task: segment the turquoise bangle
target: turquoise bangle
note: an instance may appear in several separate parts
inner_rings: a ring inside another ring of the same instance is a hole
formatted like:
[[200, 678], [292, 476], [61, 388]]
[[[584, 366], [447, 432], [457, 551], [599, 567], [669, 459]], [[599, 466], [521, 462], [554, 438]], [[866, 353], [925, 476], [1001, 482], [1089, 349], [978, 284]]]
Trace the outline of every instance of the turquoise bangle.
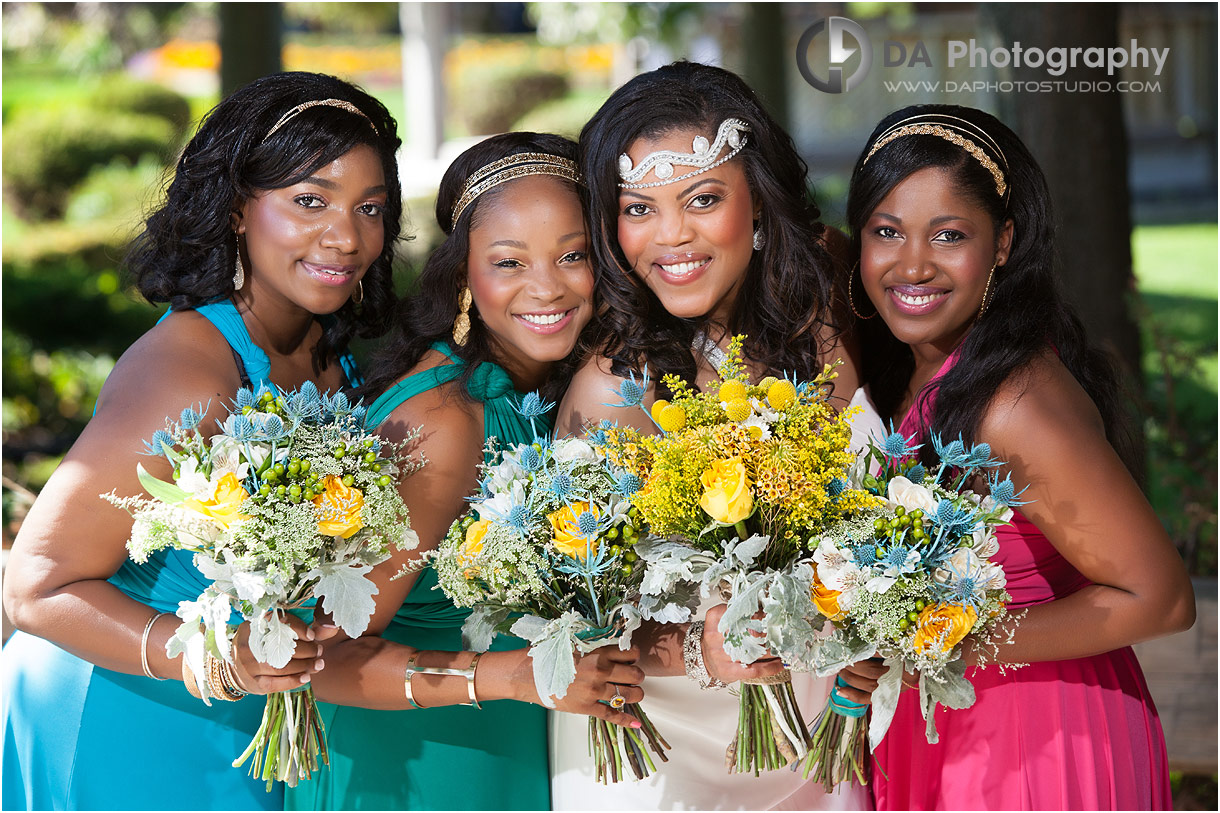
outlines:
[[862, 718], [867, 712], [869, 704], [862, 704], [847, 700], [839, 694], [838, 689], [848, 687], [841, 677], [836, 677], [835, 686], [830, 693], [829, 702], [830, 708], [839, 715], [851, 718]]

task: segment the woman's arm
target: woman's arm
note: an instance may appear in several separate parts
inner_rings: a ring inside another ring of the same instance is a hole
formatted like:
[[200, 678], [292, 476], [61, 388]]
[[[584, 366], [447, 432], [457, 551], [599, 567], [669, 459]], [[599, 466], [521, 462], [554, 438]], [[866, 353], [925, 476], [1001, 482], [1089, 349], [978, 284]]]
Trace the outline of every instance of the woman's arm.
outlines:
[[[107, 581], [127, 559], [126, 544], [132, 525], [130, 516], [99, 498], [112, 490], [122, 496], [144, 494], [135, 472], [139, 463], [160, 479], [170, 478], [170, 466], [164, 458], [142, 455], [143, 442], [189, 405], [211, 404], [202, 426], [213, 426], [239, 385], [229, 349], [205, 321], [176, 318], [154, 328], [123, 355], [103, 388], [95, 415], [48, 482], [23, 523], [8, 563], [4, 587], [4, 605], [18, 628], [51, 641], [79, 657], [106, 668], [130, 674], [142, 674], [141, 645], [144, 629], [156, 611], [129, 597]], [[246, 689], [258, 692], [285, 691], [306, 682], [321, 650], [303, 624], [297, 627], [303, 638], [291, 662], [280, 671], [257, 663], [239, 638], [238, 676]], [[160, 619], [149, 632], [147, 650], [149, 668], [158, 676], [181, 679], [180, 658], [169, 659], [164, 646], [179, 624], [173, 617]]]
[[1089, 397], [1054, 355], [1048, 354], [1035, 362], [1025, 379], [1004, 384], [986, 413], [979, 437], [991, 445], [993, 456], [1008, 462], [1014, 483], [1030, 485], [1021, 499], [1031, 501], [1019, 510], [1037, 525], [1064, 558], [1093, 583], [1070, 596], [1030, 608], [1017, 627], [1013, 645], [1000, 646], [999, 659], [1008, 662], [1034, 662], [1090, 656], [1189, 628], [1195, 619], [1194, 591], [1183, 563], [1151, 507], [1105, 436], [1100, 416]]
[[[341, 637], [326, 647], [326, 671], [314, 679], [315, 693], [328, 702], [378, 709], [410, 709], [403, 682], [409, 660], [416, 655], [416, 666], [466, 669], [476, 653], [415, 649], [380, 637], [408, 595], [418, 573], [392, 578], [404, 566], [439, 546], [454, 519], [468, 507], [465, 498], [476, 491], [483, 446], [483, 418], [481, 406], [465, 401], [452, 384], [426, 391], [401, 404], [381, 426], [378, 432], [392, 442], [400, 442], [414, 426], [423, 428], [414, 452], [424, 455], [426, 466], [398, 483], [420, 543], [417, 549], [398, 553], [369, 574], [377, 586], [376, 608], [367, 634], [355, 640]], [[644, 694], [637, 686], [644, 674], [633, 664], [639, 653], [608, 647], [579, 659], [576, 678], [565, 697], [554, 704], [557, 709], [601, 717], [622, 725], [631, 725], [634, 718], [597, 701], [612, 699], [617, 689], [628, 702], [638, 702]], [[538, 703], [528, 649], [506, 652], [488, 652], [479, 659], [474, 686], [477, 700], [509, 699]], [[422, 708], [469, 702], [465, 679], [418, 674], [411, 681], [412, 697]]]
[[651, 379], [644, 395], [643, 407], [615, 407], [609, 405], [620, 403], [619, 388], [623, 379], [611, 373], [611, 360], [601, 356], [592, 356], [581, 365], [574, 375], [558, 408], [555, 427], [557, 437], [583, 435], [586, 429], [606, 419], [623, 427], [630, 427], [646, 434], [658, 434], [659, 430], [644, 410], [650, 409], [656, 398], [655, 380]]

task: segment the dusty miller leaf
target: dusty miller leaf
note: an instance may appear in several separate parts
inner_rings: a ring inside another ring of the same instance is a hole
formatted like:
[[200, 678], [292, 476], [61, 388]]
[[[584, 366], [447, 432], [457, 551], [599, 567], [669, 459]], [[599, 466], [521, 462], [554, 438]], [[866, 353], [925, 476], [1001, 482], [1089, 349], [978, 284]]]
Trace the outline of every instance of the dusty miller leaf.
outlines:
[[479, 652], [484, 652], [489, 649], [497, 633], [497, 628], [510, 616], [510, 611], [503, 607], [493, 607], [485, 605], [476, 605], [463, 624], [462, 631], [463, 649]]
[[276, 668], [281, 668], [289, 662], [294, 651], [297, 635], [291, 626], [280, 620], [278, 611], [273, 610], [256, 616], [251, 620], [249, 643], [252, 654], [261, 662]]
[[305, 580], [319, 579], [313, 593], [320, 598], [323, 609], [331, 615], [334, 623], [341, 627], [350, 638], [357, 638], [365, 631], [376, 606], [372, 597], [378, 593], [378, 587], [365, 576], [373, 568], [362, 564], [350, 564], [345, 562], [325, 565], [306, 574]]
[[575, 655], [577, 644], [576, 632], [589, 627], [589, 623], [576, 611], [568, 611], [558, 618], [547, 622], [535, 616], [525, 616], [517, 621], [512, 628], [513, 634], [531, 641], [530, 656], [532, 660], [535, 686], [541, 701], [549, 708], [554, 708], [552, 697], [561, 698], [565, 696], [576, 672]]
[[927, 671], [921, 673], [919, 682], [920, 708], [926, 723], [925, 733], [928, 744], [936, 744], [939, 740], [934, 715], [936, 704], [940, 703], [951, 709], [962, 709], [970, 707], [976, 700], [974, 686], [964, 677], [966, 666], [964, 661], [958, 660], [948, 664], [940, 674], [935, 676]]
[[889, 668], [878, 681], [878, 686], [872, 695], [872, 704], [871, 721], [869, 725], [869, 743], [870, 751], [874, 751], [886, 734], [893, 720], [902, 687], [903, 661], [900, 657], [886, 659], [884, 663]]

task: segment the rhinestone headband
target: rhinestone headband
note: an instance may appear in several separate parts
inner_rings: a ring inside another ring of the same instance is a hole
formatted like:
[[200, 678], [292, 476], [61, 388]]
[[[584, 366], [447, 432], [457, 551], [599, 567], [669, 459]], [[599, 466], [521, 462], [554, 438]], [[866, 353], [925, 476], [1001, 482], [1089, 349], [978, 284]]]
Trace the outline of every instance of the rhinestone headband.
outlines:
[[[882, 134], [873, 144], [863, 161], [862, 166], [880, 149], [901, 137], [913, 135], [932, 135], [950, 142], [962, 148], [978, 161], [993, 177], [997, 193], [1002, 199], [1008, 191], [1004, 173], [1007, 168], [1007, 160], [997, 143], [983, 130], [967, 120], [942, 114], [931, 114], [937, 117], [951, 120], [933, 123], [925, 121], [919, 123], [905, 124], [918, 119], [926, 119], [928, 116], [918, 116], [898, 122]], [[1005, 166], [1003, 171], [979, 145], [966, 136], [982, 139], [999, 157]], [[964, 127], [952, 122], [959, 122], [968, 126]]]
[[527, 153], [514, 154], [485, 165], [470, 175], [453, 210], [451, 224], [455, 224], [464, 210], [481, 195], [492, 188], [506, 182], [523, 177], [538, 175], [549, 175], [563, 178], [576, 183], [582, 183], [575, 161], [546, 153]]
[[[750, 128], [749, 124], [741, 119], [729, 118], [722, 122], [712, 143], [700, 134], [692, 142], [693, 153], [678, 153], [670, 151], [660, 151], [648, 154], [639, 165], [634, 167], [631, 158], [626, 154], [619, 155], [618, 170], [621, 179], [620, 188], [631, 189], [657, 187], [680, 181], [708, 171], [730, 160], [746, 145]], [[695, 167], [694, 171], [674, 178], [674, 165]], [[651, 169], [659, 181], [645, 183], [639, 182]], [[731, 150], [722, 157], [716, 159], [727, 143]]]
[[341, 109], [359, 116], [365, 119], [376, 133], [380, 135], [376, 127], [365, 113], [352, 103], [345, 100], [331, 98], [327, 99], [309, 101], [296, 106], [283, 115], [269, 130], [260, 143], [264, 143], [290, 120], [305, 110], [318, 106], [328, 106]]

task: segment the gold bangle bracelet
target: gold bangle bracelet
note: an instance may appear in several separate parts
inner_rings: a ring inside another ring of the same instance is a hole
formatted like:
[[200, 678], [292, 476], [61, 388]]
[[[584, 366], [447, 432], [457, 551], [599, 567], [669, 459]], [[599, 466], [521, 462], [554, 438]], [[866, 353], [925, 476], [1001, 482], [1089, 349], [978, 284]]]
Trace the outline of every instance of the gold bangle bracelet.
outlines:
[[412, 678], [417, 671], [416, 662], [418, 656], [418, 652], [412, 655], [407, 664], [404, 675], [404, 691], [406, 699], [413, 709], [422, 709], [425, 708], [414, 699], [411, 682]]
[[152, 672], [149, 664], [147, 651], [149, 636], [152, 629], [157, 620], [161, 617], [170, 614], [165, 612], [158, 612], [151, 617], [144, 628], [141, 640], [140, 655], [141, 653], [141, 663], [144, 674], [149, 678], [160, 681], [166, 680], [166, 678], [158, 677]]
[[421, 709], [425, 708], [417, 702], [413, 696], [411, 684], [412, 677], [417, 674], [462, 677], [466, 679], [468, 702], [460, 704], [474, 707], [481, 710], [481, 706], [477, 700], [475, 688], [475, 674], [477, 665], [483, 653], [476, 653], [466, 668], [462, 669], [447, 667], [432, 667], [416, 666], [417, 652], [408, 662], [404, 678], [404, 689], [406, 698], [413, 708]]

